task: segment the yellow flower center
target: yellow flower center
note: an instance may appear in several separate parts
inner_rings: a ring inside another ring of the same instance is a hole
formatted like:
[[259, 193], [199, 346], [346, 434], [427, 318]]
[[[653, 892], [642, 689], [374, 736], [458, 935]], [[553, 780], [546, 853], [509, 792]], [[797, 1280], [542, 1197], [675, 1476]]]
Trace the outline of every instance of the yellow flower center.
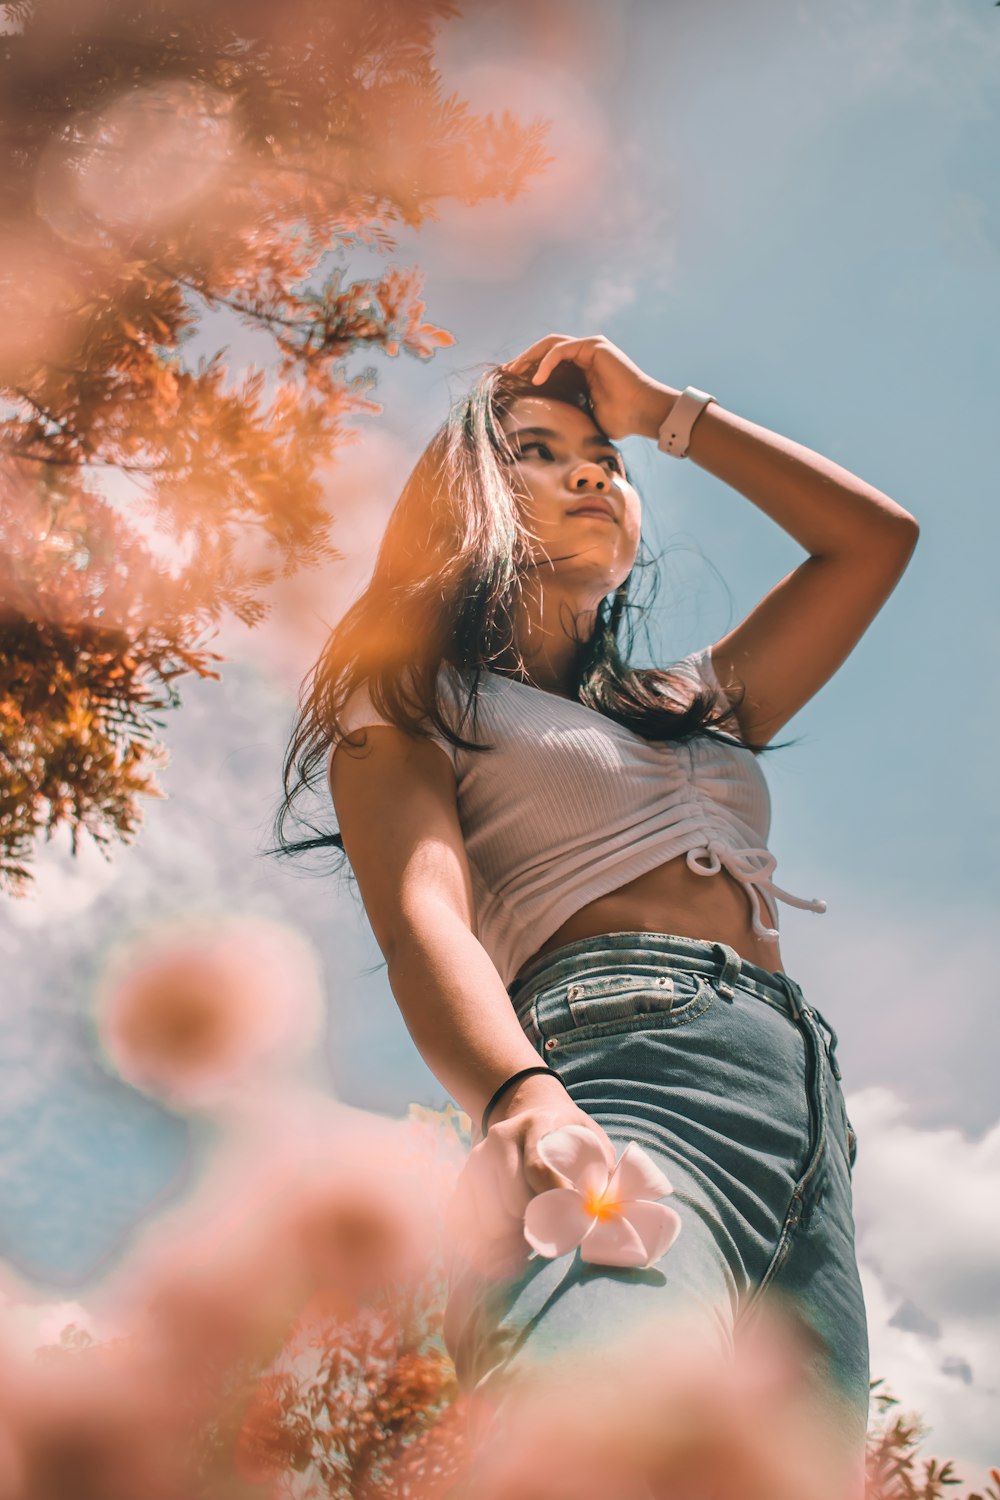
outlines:
[[592, 1191], [584, 1196], [585, 1211], [599, 1221], [606, 1221], [619, 1215], [619, 1204], [613, 1201], [606, 1201], [601, 1193]]

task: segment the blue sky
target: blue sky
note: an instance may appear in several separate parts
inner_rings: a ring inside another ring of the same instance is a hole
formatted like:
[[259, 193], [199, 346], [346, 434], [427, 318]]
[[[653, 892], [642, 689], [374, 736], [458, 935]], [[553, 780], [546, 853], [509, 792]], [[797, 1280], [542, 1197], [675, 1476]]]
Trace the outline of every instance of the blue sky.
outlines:
[[[0, 1251], [41, 1296], [81, 1298], [127, 1249], [131, 1230], [196, 1175], [205, 1134], [106, 1077], [93, 1052], [87, 1007], [114, 937], [188, 910], [255, 912], [288, 919], [313, 940], [328, 976], [329, 1024], [316, 1075], [346, 1102], [401, 1115], [408, 1101], [444, 1102], [398, 1016], [358, 899], [342, 880], [308, 877], [259, 858], [298, 683], [331, 620], [361, 586], [400, 484], [446, 407], [480, 361], [509, 357], [545, 332], [603, 332], [658, 380], [710, 390], [725, 407], [819, 450], [895, 498], [921, 520], [922, 540], [902, 582], [840, 673], [786, 730], [798, 743], [765, 759], [775, 810], [771, 841], [783, 885], [828, 898], [828, 914], [783, 913], [784, 964], [839, 1028], [847, 1094], [861, 1139], [855, 1191], [876, 1369], [928, 1416], [936, 1443], [975, 1465], [990, 1461], [1000, 1372], [1000, 1129], [995, 1076], [1000, 1010], [991, 928], [997, 897], [998, 800], [991, 745], [996, 730], [997, 330], [1000, 326], [999, 13], [984, 0], [861, 0], [822, 9], [785, 0], [719, 4], [516, 3], [446, 26], [439, 49], [445, 82], [483, 106], [551, 116], [557, 164], [514, 204], [442, 205], [439, 220], [403, 237], [397, 260], [425, 268], [428, 314], [459, 341], [429, 364], [386, 360], [379, 369], [383, 417], [367, 419], [333, 474], [330, 499], [345, 560], [278, 599], [271, 624], [251, 634], [227, 628], [224, 683], [190, 686], [169, 726], [168, 801], [151, 805], [139, 843], [106, 865], [89, 851], [73, 866], [57, 845], [43, 860], [37, 896], [1, 915], [0, 1081], [7, 1106], [0, 1132]], [[667, 661], [718, 637], [800, 559], [802, 550], [738, 493], [632, 439], [627, 452], [644, 497], [646, 540], [665, 555], [652, 654]], [[238, 373], [257, 346], [229, 325], [221, 332]]]

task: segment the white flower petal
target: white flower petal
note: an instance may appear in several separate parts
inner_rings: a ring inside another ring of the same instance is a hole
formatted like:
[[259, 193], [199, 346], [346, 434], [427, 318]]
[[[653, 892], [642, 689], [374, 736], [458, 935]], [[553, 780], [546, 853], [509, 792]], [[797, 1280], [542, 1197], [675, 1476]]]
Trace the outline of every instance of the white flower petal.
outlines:
[[675, 1209], [663, 1204], [644, 1201], [628, 1203], [621, 1208], [619, 1217], [629, 1223], [640, 1239], [645, 1251], [644, 1266], [651, 1266], [667, 1252], [681, 1232], [682, 1221]]
[[588, 1234], [594, 1224], [593, 1217], [586, 1210], [581, 1196], [574, 1188], [556, 1188], [539, 1193], [528, 1203], [524, 1217], [524, 1236], [530, 1246], [543, 1256], [554, 1258], [572, 1251]]
[[640, 1235], [630, 1222], [622, 1216], [617, 1216], [597, 1221], [581, 1246], [581, 1258], [589, 1263], [620, 1267], [637, 1267], [647, 1265], [647, 1253]]
[[674, 1192], [669, 1180], [643, 1148], [633, 1140], [626, 1145], [611, 1175], [605, 1197], [611, 1202], [622, 1203], [638, 1200], [655, 1199]]
[[538, 1153], [545, 1164], [565, 1177], [584, 1194], [602, 1194], [608, 1182], [608, 1168], [604, 1152], [596, 1135], [585, 1126], [569, 1125], [548, 1133], [539, 1142]]

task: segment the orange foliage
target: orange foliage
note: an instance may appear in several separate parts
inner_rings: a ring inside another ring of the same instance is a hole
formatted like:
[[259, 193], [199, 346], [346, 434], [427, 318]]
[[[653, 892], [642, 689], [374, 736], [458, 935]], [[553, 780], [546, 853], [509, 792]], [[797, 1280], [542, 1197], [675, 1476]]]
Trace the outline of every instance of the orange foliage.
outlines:
[[[360, 349], [428, 358], [452, 337], [425, 319], [418, 271], [391, 265], [380, 276], [350, 280], [341, 261], [352, 248], [393, 251], [392, 224], [420, 225], [440, 199], [511, 198], [544, 163], [541, 123], [473, 116], [461, 98], [442, 95], [432, 53], [436, 26], [458, 14], [449, 0], [295, 0], [279, 8], [250, 0], [16, 0], [0, 37], [0, 287], [6, 312], [0, 328], [0, 627], [0, 882], [23, 891], [36, 838], [63, 823], [104, 843], [135, 836], [141, 797], [155, 792], [157, 711], [177, 704], [177, 678], [214, 675], [204, 636], [227, 611], [253, 625], [264, 613], [262, 592], [271, 581], [334, 555], [322, 477], [359, 411], [378, 412], [371, 369], [349, 375], [345, 362]], [[261, 334], [268, 365], [232, 382], [221, 350], [191, 363], [184, 347], [220, 311]]]
[[990, 1469], [990, 1482], [983, 1491], [968, 1492], [963, 1496], [956, 1494], [956, 1487], [962, 1483], [954, 1462], [923, 1456], [920, 1451], [926, 1431], [918, 1417], [894, 1410], [900, 1404], [888, 1391], [880, 1389], [882, 1382], [876, 1380], [873, 1384], [873, 1417], [868, 1436], [866, 1472], [866, 1500], [942, 1500], [950, 1494], [954, 1500], [1000, 1500], [1000, 1470]]
[[[72, 1327], [30, 1365], [0, 1349], [0, 1479], [5, 1500], [134, 1500], [231, 1500], [302, 1495], [331, 1500], [681, 1500], [861, 1500], [854, 1437], [848, 1454], [803, 1380], [794, 1327], [771, 1321], [723, 1363], [672, 1324], [669, 1338], [654, 1324], [599, 1352], [542, 1366], [501, 1402], [461, 1395], [442, 1341], [446, 1241], [435, 1232], [469, 1143], [470, 1122], [450, 1107], [440, 1113], [412, 1107], [408, 1123], [368, 1120], [318, 1142], [319, 1196], [292, 1182], [283, 1198], [272, 1180], [233, 1179], [228, 1208], [213, 1190], [211, 1222], [194, 1238], [159, 1225], [153, 1262], [139, 1260], [129, 1295], [118, 1300], [119, 1337], [99, 1344]], [[892, 1414], [897, 1404], [876, 1385], [867, 1461], [867, 1500], [1000, 1500], [1000, 1473], [980, 1495], [966, 1495], [953, 1465], [922, 1457], [919, 1420]], [[411, 1209], [417, 1203], [434, 1234], [427, 1244]], [[283, 1157], [291, 1169], [302, 1154], [290, 1141]], [[417, 1253], [396, 1253], [401, 1232]], [[355, 1154], [361, 1171], [345, 1170]]]

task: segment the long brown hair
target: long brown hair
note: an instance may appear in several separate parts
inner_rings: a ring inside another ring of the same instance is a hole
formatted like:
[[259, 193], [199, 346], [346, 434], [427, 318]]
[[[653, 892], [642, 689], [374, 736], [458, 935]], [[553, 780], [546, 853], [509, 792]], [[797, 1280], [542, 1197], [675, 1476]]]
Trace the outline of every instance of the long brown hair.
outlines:
[[[357, 742], [341, 730], [339, 716], [353, 689], [365, 682], [377, 712], [412, 734], [428, 735], [428, 724], [460, 749], [483, 754], [494, 747], [458, 732], [442, 705], [438, 677], [444, 662], [468, 674], [469, 692], [459, 722], [475, 734], [479, 684], [484, 670], [510, 675], [527, 675], [512, 625], [522, 580], [533, 567], [529, 538], [509, 475], [514, 453], [501, 424], [512, 403], [525, 396], [540, 396], [581, 407], [596, 421], [584, 377], [577, 366], [563, 363], [542, 386], [497, 365], [487, 367], [467, 395], [457, 400], [415, 465], [390, 516], [368, 586], [335, 627], [305, 683], [283, 767], [284, 796], [275, 819], [275, 853], [289, 855], [324, 847], [343, 849], [339, 833], [314, 827], [311, 838], [287, 839], [286, 824], [304, 793], [325, 789], [327, 754], [333, 741]], [[670, 685], [670, 670], [628, 666], [639, 621], [648, 615], [660, 579], [642, 543], [634, 567], [619, 587], [599, 604], [591, 634], [578, 640], [570, 687], [578, 701], [652, 741], [682, 741], [700, 735], [734, 739], [721, 725], [735, 720], [704, 691], [683, 708], [672, 707], [662, 691]], [[641, 605], [631, 596], [637, 577], [650, 576], [649, 596]], [[757, 754], [766, 747], [746, 745]]]

